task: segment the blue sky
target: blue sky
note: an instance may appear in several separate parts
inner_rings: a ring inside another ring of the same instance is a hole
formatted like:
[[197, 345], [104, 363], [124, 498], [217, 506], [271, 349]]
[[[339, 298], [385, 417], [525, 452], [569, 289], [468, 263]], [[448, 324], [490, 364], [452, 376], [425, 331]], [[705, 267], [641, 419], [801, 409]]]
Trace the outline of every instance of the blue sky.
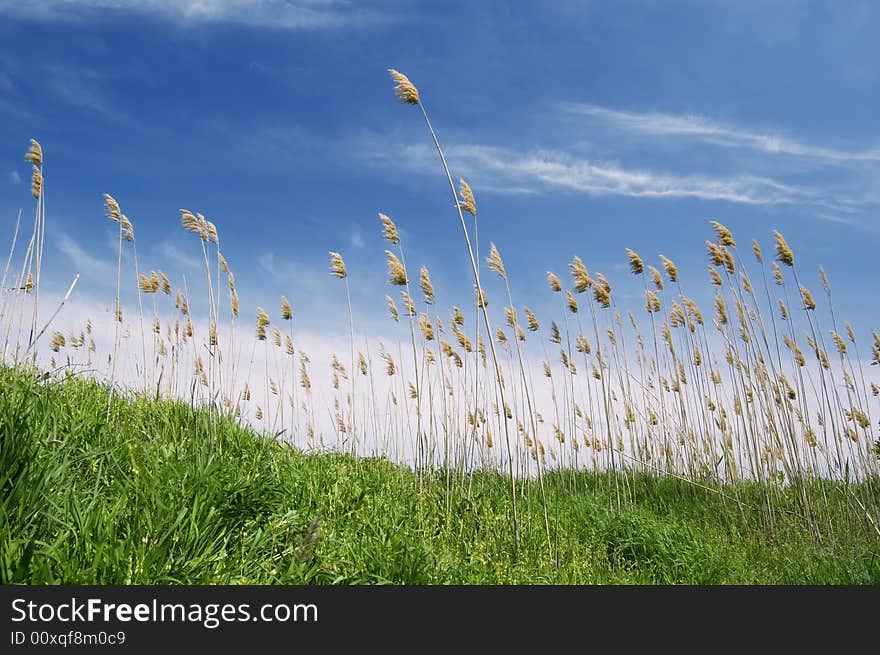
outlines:
[[627, 274], [626, 246], [659, 268], [658, 254], [674, 259], [692, 296], [710, 299], [704, 241], [714, 237], [708, 220], [719, 220], [732, 230], [749, 262], [752, 237], [771, 255], [773, 230], [779, 228], [793, 248], [804, 283], [820, 296], [817, 268], [822, 263], [832, 282], [838, 320], [850, 320], [864, 338], [878, 322], [876, 253], [880, 244], [880, 130], [875, 116], [880, 96], [880, 6], [871, 2], [724, 1], [506, 2], [379, 2], [243, 0], [44, 0], [38, 3], [0, 0], [0, 235], [7, 240], [19, 209], [32, 216], [25, 151], [30, 137], [40, 140], [45, 154], [48, 284], [64, 290], [75, 272], [82, 274], [77, 294], [111, 303], [115, 267], [111, 225], [103, 216], [102, 192], [112, 193], [134, 224], [141, 268], [165, 270], [176, 286], [199, 275], [199, 242], [179, 228], [179, 207], [201, 212], [220, 230], [222, 249], [237, 277], [245, 317], [287, 295], [301, 323], [347, 330], [340, 284], [328, 275], [328, 250], [341, 251], [348, 265], [357, 320], [365, 327], [384, 320], [385, 264], [377, 211], [389, 214], [401, 230], [412, 276], [423, 263], [430, 268], [441, 307], [469, 301], [469, 268], [445, 179], [418, 110], [396, 102], [386, 68], [400, 69], [416, 84], [457, 176], [465, 176], [476, 193], [482, 257], [494, 241], [505, 260], [517, 305], [559, 307], [544, 283], [547, 269], [564, 275], [573, 254], [608, 276], [623, 307], [639, 308], [641, 283]]

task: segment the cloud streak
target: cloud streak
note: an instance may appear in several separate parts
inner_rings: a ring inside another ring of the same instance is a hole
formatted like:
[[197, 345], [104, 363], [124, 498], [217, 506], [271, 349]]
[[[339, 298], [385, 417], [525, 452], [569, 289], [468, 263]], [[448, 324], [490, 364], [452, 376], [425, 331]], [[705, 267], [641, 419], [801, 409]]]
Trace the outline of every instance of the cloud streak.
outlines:
[[46, 68], [48, 87], [56, 96], [59, 100], [74, 108], [91, 112], [96, 112], [105, 116], [120, 119], [124, 117], [123, 113], [116, 107], [104, 88], [106, 78], [100, 72], [88, 69], [65, 66], [51, 66]]
[[560, 109], [568, 113], [595, 118], [625, 132], [634, 132], [658, 137], [673, 136], [686, 137], [721, 146], [755, 150], [762, 153], [795, 156], [830, 165], [851, 162], [880, 162], [880, 148], [858, 151], [851, 151], [815, 146], [771, 132], [760, 132], [741, 126], [725, 125], [697, 115], [677, 115], [661, 113], [643, 113], [617, 110], [586, 103], [559, 103]]
[[[753, 205], [814, 204], [838, 208], [838, 204], [826, 202], [813, 190], [783, 183], [770, 178], [751, 175], [737, 175], [726, 177], [715, 177], [698, 174], [690, 175], [622, 167], [618, 165], [579, 158], [558, 150], [518, 150], [513, 148], [481, 145], [453, 145], [447, 148], [448, 156], [458, 171], [477, 182], [477, 187], [484, 191], [524, 193], [538, 193], [555, 188], [597, 196], [623, 196], [641, 198], [691, 198]], [[395, 153], [396, 160], [413, 169], [422, 170], [430, 168], [436, 155], [427, 146], [411, 146]]]
[[388, 13], [364, 9], [349, 0], [138, 0], [127, 2], [116, 0], [82, 0], [74, 3], [69, 0], [44, 0], [30, 3], [17, 0], [0, 0], [0, 13], [20, 19], [59, 22], [81, 22], [103, 18], [114, 13], [136, 14], [185, 25], [221, 24], [225, 23], [288, 30], [312, 30], [374, 25], [391, 21], [392, 17]]
[[55, 237], [55, 245], [74, 265], [77, 271], [91, 282], [107, 284], [109, 280], [115, 282], [116, 276], [116, 266], [108, 261], [99, 259], [91, 255], [76, 241], [71, 237], [63, 233], [57, 233]]
[[197, 270], [203, 266], [203, 262], [197, 258], [183, 251], [173, 243], [167, 240], [163, 240], [157, 249], [158, 255], [168, 262], [188, 270]]

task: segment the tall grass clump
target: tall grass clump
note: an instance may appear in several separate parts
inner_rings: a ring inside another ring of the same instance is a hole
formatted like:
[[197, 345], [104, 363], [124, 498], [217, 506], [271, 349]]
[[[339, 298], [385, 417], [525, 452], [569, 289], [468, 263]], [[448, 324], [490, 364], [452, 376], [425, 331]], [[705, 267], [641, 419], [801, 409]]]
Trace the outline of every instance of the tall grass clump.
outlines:
[[481, 310], [488, 342], [490, 347], [497, 384], [497, 390], [500, 400], [503, 428], [507, 453], [508, 472], [510, 479], [514, 540], [519, 541], [519, 528], [517, 510], [516, 480], [514, 472], [513, 452], [511, 446], [506, 410], [505, 393], [503, 380], [494, 343], [492, 326], [487, 309], [487, 301], [482, 287], [477, 264], [463, 212], [467, 211], [475, 215], [472, 196], [462, 199], [458, 195], [448, 166], [438, 139], [429, 119], [427, 112], [417, 89], [405, 75], [393, 69], [388, 70], [395, 84], [395, 93], [402, 102], [409, 105], [417, 105], [420, 109], [439, 156], [443, 170], [447, 179], [460, 222], [474, 278], [478, 310]]

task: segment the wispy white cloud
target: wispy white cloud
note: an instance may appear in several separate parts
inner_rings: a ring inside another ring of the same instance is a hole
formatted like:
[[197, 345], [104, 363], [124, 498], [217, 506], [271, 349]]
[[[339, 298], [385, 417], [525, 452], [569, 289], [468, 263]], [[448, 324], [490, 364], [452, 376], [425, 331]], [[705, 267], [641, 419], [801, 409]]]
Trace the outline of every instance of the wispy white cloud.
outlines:
[[301, 294], [318, 295], [326, 288], [329, 275], [325, 275], [322, 268], [321, 275], [313, 268], [296, 261], [286, 258], [282, 261], [277, 261], [274, 252], [267, 252], [258, 257], [258, 264], [261, 271], [270, 277], [273, 284], [279, 288], [286, 289], [296, 288]]
[[350, 244], [353, 248], [360, 249], [365, 248], [365, 243], [363, 235], [359, 227], [353, 227], [349, 235], [349, 240]]
[[[475, 143], [453, 137], [443, 148], [457, 175], [463, 175], [476, 190], [486, 193], [526, 195], [542, 194], [561, 189], [598, 196], [620, 196], [650, 198], [688, 198], [765, 206], [777, 205], [808, 206], [836, 215], [855, 215], [880, 202], [870, 191], [872, 178], [848, 175], [804, 175], [801, 166], [786, 167], [777, 161], [772, 167], [773, 174], [758, 174], [755, 170], [767, 170], [768, 153], [758, 152], [744, 164], [742, 158], [724, 157], [724, 169], [709, 170], [704, 165], [689, 171], [677, 163], [673, 169], [656, 163], [658, 149], [662, 153], [665, 144], [647, 144], [637, 149], [621, 148], [628, 160], [623, 163], [614, 157], [616, 142], [610, 148], [596, 149], [588, 155], [574, 147], [548, 147], [514, 144]], [[393, 129], [389, 132], [365, 130], [329, 136], [316, 135], [296, 126], [276, 126], [256, 131], [257, 137], [242, 135], [241, 140], [248, 144], [253, 156], [265, 157], [265, 143], [275, 144], [281, 157], [304, 152], [334, 153], [334, 157], [324, 157], [322, 161], [353, 163], [361, 170], [396, 170], [435, 176], [438, 164], [436, 151], [427, 143], [413, 141], [410, 135]], [[643, 121], [644, 129], [654, 129], [657, 134], [700, 132], [699, 121], [689, 122], [679, 117], [660, 115], [664, 120]], [[782, 140], [784, 149], [827, 154], [823, 149], [810, 149], [796, 140]], [[865, 167], [876, 165], [865, 151], [862, 162]], [[843, 163], [844, 151], [828, 151], [838, 158], [838, 166]], [[558, 133], [564, 133], [569, 128], [557, 121]], [[857, 154], [850, 153], [850, 162], [858, 159]], [[832, 168], [830, 158], [822, 162]], [[632, 114], [634, 123], [640, 115]]]
[[597, 119], [609, 124], [619, 130], [655, 136], [681, 136], [727, 147], [752, 149], [763, 153], [796, 156], [830, 164], [837, 164], [845, 162], [880, 162], [880, 147], [864, 150], [845, 150], [812, 145], [782, 135], [735, 125], [726, 125], [698, 115], [679, 115], [662, 113], [621, 111], [587, 103], [559, 103], [559, 107], [566, 112]]
[[821, 219], [833, 223], [855, 227], [868, 227], [863, 223], [855, 219], [835, 213], [818, 212], [816, 216]]
[[47, 86], [60, 100], [66, 104], [77, 108], [96, 112], [107, 115], [114, 115], [118, 113], [102, 84], [102, 75], [94, 71], [66, 66], [62, 67], [52, 67], [47, 70]]
[[[783, 183], [770, 178], [744, 174], [725, 177], [714, 177], [698, 174], [691, 175], [622, 167], [618, 165], [579, 158], [558, 150], [533, 150], [519, 151], [513, 148], [479, 145], [452, 145], [446, 149], [457, 170], [473, 179], [477, 188], [485, 191], [535, 193], [554, 188], [600, 196], [611, 195], [650, 198], [694, 198], [757, 205], [809, 203], [820, 204], [819, 194], [812, 190]], [[414, 169], [428, 168], [433, 162], [431, 149], [418, 145], [397, 152], [397, 160]]]
[[164, 239], [157, 248], [157, 254], [166, 261], [185, 269], [192, 270], [198, 269], [203, 266], [203, 262], [196, 257], [185, 252], [172, 242]]
[[112, 13], [129, 13], [152, 17], [182, 25], [194, 25], [232, 23], [258, 27], [292, 30], [309, 30], [374, 25], [391, 21], [392, 17], [389, 13], [365, 8], [352, 0], [49, 0], [37, 2], [22, 2], [18, 0], [0, 0], [0, 13], [29, 20], [74, 22], [106, 17]]
[[8, 175], [8, 178], [11, 184], [16, 185], [20, 185], [22, 180], [20, 175], [17, 170], [11, 170]]
[[111, 262], [94, 257], [74, 239], [68, 235], [60, 232], [55, 234], [55, 245], [73, 264], [77, 272], [90, 282], [100, 284], [109, 281], [115, 281], [116, 275], [116, 266]]

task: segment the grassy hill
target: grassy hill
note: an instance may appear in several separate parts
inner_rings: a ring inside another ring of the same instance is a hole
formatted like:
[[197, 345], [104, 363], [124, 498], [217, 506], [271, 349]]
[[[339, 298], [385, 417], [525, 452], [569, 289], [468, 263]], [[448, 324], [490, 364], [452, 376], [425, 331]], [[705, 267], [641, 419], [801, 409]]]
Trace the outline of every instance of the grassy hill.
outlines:
[[[227, 418], [177, 402], [114, 397], [108, 418], [107, 388], [69, 375], [60, 380], [0, 367], [0, 576], [2, 583], [151, 584], [505, 584], [509, 583], [880, 584], [880, 545], [870, 524], [849, 499], [856, 497], [842, 483], [816, 482], [815, 496], [826, 499], [818, 538], [811, 536], [793, 491], [781, 486], [775, 491], [773, 531], [766, 530], [758, 490], [743, 482], [713, 490], [677, 478], [635, 474], [552, 472], [545, 477], [552, 550], [548, 552], [542, 503], [536, 483], [520, 485], [520, 541], [516, 546], [511, 528], [509, 480], [499, 473], [431, 472], [420, 484], [413, 472], [382, 459], [359, 459], [337, 454], [306, 454], [261, 436]], [[617, 491], [624, 489], [625, 502], [618, 508]]]

